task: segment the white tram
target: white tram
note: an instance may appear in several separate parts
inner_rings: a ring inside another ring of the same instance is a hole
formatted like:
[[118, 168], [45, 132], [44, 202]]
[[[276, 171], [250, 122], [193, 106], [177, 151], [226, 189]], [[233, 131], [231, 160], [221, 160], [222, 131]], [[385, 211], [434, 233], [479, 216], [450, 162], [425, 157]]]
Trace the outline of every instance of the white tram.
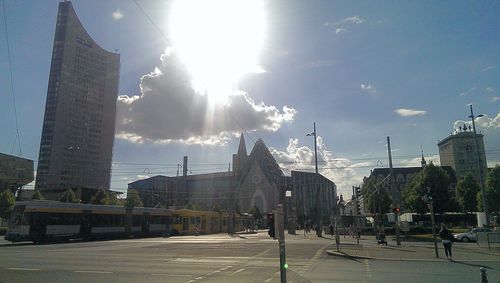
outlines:
[[64, 203], [63, 202], [38, 200], [31, 201], [16, 202], [12, 212], [8, 231], [4, 239], [14, 242], [25, 241], [32, 241], [36, 243], [50, 241], [76, 239], [90, 239], [97, 238], [102, 239], [134, 236], [140, 237], [167, 235], [170, 231], [170, 220], [172, 212], [166, 209], [136, 207], [128, 214], [123, 206]]

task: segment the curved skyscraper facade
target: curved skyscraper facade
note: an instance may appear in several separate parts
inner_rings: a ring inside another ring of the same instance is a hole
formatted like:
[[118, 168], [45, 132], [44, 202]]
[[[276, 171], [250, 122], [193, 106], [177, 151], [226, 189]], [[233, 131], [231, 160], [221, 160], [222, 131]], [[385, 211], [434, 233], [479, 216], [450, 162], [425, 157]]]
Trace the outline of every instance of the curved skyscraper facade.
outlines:
[[120, 58], [119, 54], [104, 50], [90, 37], [79, 20], [70, 2], [61, 2], [59, 5], [45, 109], [36, 180], [36, 187], [47, 199], [58, 199], [67, 189], [73, 189], [82, 200], [87, 199], [99, 189], [110, 189], [110, 176], [115, 128], [116, 104], [119, 80]]

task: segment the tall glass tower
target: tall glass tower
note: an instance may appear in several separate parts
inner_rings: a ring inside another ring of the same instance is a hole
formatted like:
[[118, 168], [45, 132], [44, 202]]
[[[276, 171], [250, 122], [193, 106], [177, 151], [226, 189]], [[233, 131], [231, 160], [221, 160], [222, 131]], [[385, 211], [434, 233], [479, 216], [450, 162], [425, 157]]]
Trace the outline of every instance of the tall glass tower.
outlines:
[[48, 87], [35, 187], [42, 192], [47, 199], [58, 199], [65, 190], [72, 189], [84, 201], [99, 189], [110, 189], [110, 175], [115, 128], [116, 104], [119, 81], [120, 55], [104, 50], [89, 36], [80, 22], [70, 1], [66, 1], [59, 4]]

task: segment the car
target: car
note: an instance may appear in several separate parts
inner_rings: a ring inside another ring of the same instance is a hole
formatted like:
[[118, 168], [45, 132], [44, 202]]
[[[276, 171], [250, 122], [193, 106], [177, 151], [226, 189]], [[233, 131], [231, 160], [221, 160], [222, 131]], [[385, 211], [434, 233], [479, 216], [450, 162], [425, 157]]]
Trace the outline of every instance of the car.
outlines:
[[455, 241], [466, 242], [475, 242], [477, 239], [477, 232], [492, 232], [492, 230], [488, 228], [474, 228], [469, 231], [464, 233], [455, 234], [453, 235], [455, 240]]

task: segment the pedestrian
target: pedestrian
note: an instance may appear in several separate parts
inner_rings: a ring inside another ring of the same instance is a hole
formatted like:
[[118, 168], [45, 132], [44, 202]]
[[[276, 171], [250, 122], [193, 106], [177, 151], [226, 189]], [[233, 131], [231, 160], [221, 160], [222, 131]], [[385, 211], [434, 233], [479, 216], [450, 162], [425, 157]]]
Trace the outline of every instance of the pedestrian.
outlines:
[[334, 228], [333, 224], [330, 224], [329, 227], [330, 233], [333, 237], [334, 233]]
[[442, 240], [445, 250], [445, 252], [447, 259], [452, 260], [452, 249], [451, 251], [453, 237], [452, 233], [448, 230], [446, 225], [442, 223], [442, 227], [439, 233], [439, 235]]

